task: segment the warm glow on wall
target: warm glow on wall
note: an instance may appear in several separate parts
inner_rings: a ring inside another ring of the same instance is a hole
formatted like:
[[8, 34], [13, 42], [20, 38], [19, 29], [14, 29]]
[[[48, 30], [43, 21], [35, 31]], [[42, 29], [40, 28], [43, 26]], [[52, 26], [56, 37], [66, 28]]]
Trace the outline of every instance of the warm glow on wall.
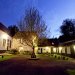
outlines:
[[36, 46], [37, 46], [36, 39], [37, 39], [35, 35], [35, 38], [33, 35], [33, 45]]
[[59, 47], [59, 53], [61, 53], [62, 47]]
[[23, 51], [23, 47], [19, 47], [19, 52], [22, 51]]
[[36, 55], [38, 51], [38, 47], [35, 47], [35, 53]]
[[50, 49], [48, 48], [50, 47], [46, 47], [46, 50]]
[[73, 45], [74, 51], [75, 49], [75, 45]]
[[53, 52], [56, 52], [56, 48], [53, 48]]
[[8, 39], [8, 35], [5, 33], [3, 34], [2, 35], [3, 40], [4, 39]]

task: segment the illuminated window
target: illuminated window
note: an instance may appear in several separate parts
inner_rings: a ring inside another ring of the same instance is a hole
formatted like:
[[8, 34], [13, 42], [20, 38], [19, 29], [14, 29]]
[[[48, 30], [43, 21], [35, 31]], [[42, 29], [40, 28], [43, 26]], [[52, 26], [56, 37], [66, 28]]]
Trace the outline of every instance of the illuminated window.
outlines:
[[7, 39], [7, 46], [11, 48], [11, 40]]

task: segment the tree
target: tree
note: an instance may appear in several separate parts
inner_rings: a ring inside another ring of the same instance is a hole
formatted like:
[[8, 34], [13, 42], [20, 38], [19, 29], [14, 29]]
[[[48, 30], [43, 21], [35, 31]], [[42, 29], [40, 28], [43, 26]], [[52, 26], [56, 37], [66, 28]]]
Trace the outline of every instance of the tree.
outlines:
[[62, 40], [61, 41], [65, 42], [64, 41], [72, 40], [75, 36], [75, 20], [73, 19], [67, 19], [65, 20], [64, 20], [60, 28], [60, 32], [62, 33], [62, 36], [58, 37]]
[[9, 31], [10, 31], [10, 35], [13, 37], [19, 30], [17, 26], [16, 25], [12, 25], [8, 27]]
[[[21, 32], [25, 32], [25, 33], [21, 33], [21, 35], [25, 43], [33, 48], [33, 54], [36, 53], [34, 51], [34, 47], [35, 45], [34, 44], [38, 37], [41, 38], [45, 37], [46, 32], [45, 32], [47, 28], [47, 27], [43, 19], [42, 20], [42, 15], [41, 17], [38, 10], [34, 8], [29, 8], [31, 9], [27, 9], [25, 12], [25, 14], [23, 18], [20, 22], [19, 25], [18, 25]], [[27, 32], [28, 33], [26, 33], [26, 32]], [[32, 39], [31, 40], [31, 38], [32, 38]], [[33, 57], [34, 57], [35, 56], [33, 56]]]
[[60, 26], [61, 32], [63, 35], [71, 36], [75, 34], [75, 27], [74, 20], [70, 19], [65, 19], [67, 20], [64, 20], [61, 27]]

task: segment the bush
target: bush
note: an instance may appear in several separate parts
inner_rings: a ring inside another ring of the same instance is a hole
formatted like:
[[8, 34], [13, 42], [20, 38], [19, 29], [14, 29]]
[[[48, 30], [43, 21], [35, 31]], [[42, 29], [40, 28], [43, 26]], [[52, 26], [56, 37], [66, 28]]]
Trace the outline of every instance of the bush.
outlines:
[[58, 56], [58, 60], [59, 59], [62, 57]]
[[55, 59], [57, 57], [55, 54]]
[[20, 54], [29, 55], [31, 55], [31, 52], [29, 51], [20, 51]]
[[14, 54], [18, 54], [19, 53], [17, 49], [12, 49], [6, 52], [9, 52], [7, 53]]
[[64, 56], [62, 58], [64, 61], [66, 57]]

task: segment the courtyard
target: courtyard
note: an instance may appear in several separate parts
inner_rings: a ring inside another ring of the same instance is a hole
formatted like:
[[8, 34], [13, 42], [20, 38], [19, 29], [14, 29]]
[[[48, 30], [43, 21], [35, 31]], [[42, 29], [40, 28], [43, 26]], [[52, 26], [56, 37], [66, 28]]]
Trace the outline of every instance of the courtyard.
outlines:
[[40, 58], [35, 60], [34, 58], [34, 60], [29, 58], [31, 57], [28, 55], [18, 55], [16, 56], [11, 58], [4, 61], [0, 61], [0, 75], [70, 75], [66, 72], [68, 71], [66, 70], [75, 69], [75, 63], [74, 59], [70, 59], [70, 58], [67, 60], [58, 59], [53, 57], [54, 56], [42, 55], [37, 55], [38, 58]]

